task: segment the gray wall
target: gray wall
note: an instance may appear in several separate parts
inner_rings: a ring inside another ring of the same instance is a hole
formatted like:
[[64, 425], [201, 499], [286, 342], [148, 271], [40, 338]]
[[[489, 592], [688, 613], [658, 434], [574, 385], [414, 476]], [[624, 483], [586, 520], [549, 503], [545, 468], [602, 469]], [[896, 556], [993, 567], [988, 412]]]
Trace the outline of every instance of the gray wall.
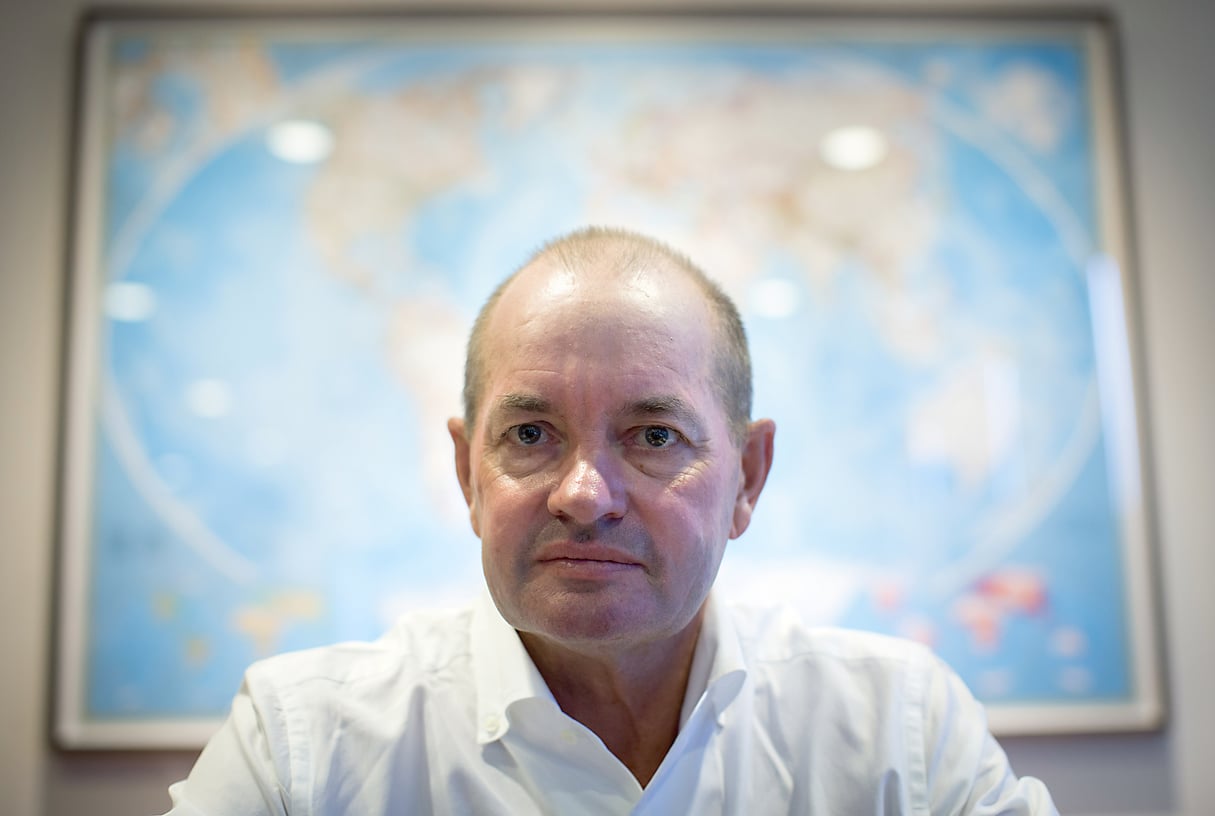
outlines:
[[[1209, 634], [1215, 611], [1215, 481], [1215, 247], [1215, 98], [1210, 89], [1215, 53], [1207, 44], [1215, 29], [1215, 2], [1107, 0], [1096, 5], [1115, 10], [1123, 31], [1136, 233], [1139, 241], [1139, 299], [1149, 384], [1149, 405], [1171, 721], [1159, 734], [1007, 740], [1016, 770], [1046, 779], [1065, 814], [1210, 814], [1215, 800], [1215, 774], [1206, 768], [1215, 751], [1215, 638]], [[54, 479], [64, 279], [72, 40], [81, 0], [10, 0], [0, 4], [0, 535], [0, 814], [125, 814], [159, 812], [168, 804], [165, 785], [186, 772], [193, 757], [186, 754], [61, 754], [50, 748], [47, 737], [52, 619]], [[1027, 8], [1054, 3], [1010, 0], [998, 7]], [[935, 2], [950, 7], [995, 7], [990, 2]], [[169, 6], [168, 0], [144, 0], [144, 5]], [[894, 0], [866, 4], [905, 7]], [[215, 6], [251, 5], [235, 0]]]

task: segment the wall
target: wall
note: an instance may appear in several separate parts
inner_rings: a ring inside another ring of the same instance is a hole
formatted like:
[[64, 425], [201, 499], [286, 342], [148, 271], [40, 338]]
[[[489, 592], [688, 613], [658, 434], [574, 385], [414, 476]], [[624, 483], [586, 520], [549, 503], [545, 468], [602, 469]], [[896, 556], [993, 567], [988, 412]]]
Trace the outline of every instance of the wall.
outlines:
[[[1215, 640], [1204, 630], [1215, 618], [1215, 594], [1207, 591], [1215, 571], [1215, 351], [1215, 274], [1207, 269], [1215, 253], [1215, 99], [1207, 85], [1215, 70], [1215, 52], [1205, 46], [1215, 26], [1215, 2], [1104, 0], [1120, 20], [1123, 36], [1136, 230], [1139, 244], [1139, 298], [1149, 386], [1149, 423], [1157, 500], [1157, 525], [1171, 714], [1169, 728], [1158, 734], [1008, 740], [1006, 744], [1017, 771], [1040, 776], [1049, 783], [1063, 812], [1080, 814], [1207, 814], [1215, 797], [1215, 775], [1206, 770], [1206, 759], [1215, 754], [1215, 703], [1208, 689], [1215, 672]], [[77, 0], [11, 0], [0, 5], [0, 385], [0, 656], [0, 812], [11, 815], [156, 813], [168, 805], [165, 785], [186, 772], [193, 757], [186, 754], [62, 754], [50, 748], [46, 734], [50, 686], [56, 425], [64, 279], [73, 30], [83, 4]], [[1054, 4], [1036, 0], [1012, 0], [999, 7], [1022, 8]], [[976, 1], [935, 3], [957, 8], [993, 5]], [[887, 0], [867, 5], [898, 8], [907, 4]]]

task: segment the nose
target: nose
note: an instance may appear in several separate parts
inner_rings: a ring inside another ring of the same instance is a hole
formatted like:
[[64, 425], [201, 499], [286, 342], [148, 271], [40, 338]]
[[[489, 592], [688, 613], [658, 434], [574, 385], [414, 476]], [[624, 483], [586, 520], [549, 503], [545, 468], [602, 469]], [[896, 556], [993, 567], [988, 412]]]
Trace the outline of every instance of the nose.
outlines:
[[618, 518], [624, 515], [626, 504], [626, 493], [619, 470], [612, 461], [610, 452], [602, 451], [589, 455], [577, 451], [548, 498], [548, 510], [555, 516], [568, 519], [578, 524], [587, 525], [593, 524], [605, 518]]

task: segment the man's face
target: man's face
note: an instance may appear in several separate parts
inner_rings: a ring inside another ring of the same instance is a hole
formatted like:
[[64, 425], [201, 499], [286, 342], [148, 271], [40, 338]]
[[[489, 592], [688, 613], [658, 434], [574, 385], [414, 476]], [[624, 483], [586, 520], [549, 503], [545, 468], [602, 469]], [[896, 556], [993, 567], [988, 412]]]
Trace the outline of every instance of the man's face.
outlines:
[[519, 630], [562, 643], [653, 643], [682, 632], [695, 620], [717, 572], [726, 541], [746, 529], [755, 496], [745, 490], [744, 457], [734, 441], [713, 381], [714, 320], [697, 286], [684, 275], [661, 270], [626, 276], [572, 274], [541, 262], [521, 274], [502, 295], [484, 337], [484, 382], [475, 427], [467, 437], [460, 419], [450, 422], [459, 472], [474, 530], [482, 540], [483, 566], [489, 590], [505, 619]]

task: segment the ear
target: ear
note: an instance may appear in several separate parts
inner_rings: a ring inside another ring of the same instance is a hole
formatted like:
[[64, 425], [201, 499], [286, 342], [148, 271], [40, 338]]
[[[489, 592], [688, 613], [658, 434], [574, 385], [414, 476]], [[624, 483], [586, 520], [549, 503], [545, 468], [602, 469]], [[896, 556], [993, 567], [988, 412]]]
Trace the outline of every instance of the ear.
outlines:
[[453, 417], [448, 420], [447, 426], [453, 442], [456, 473], [461, 489], [470, 513], [470, 520], [474, 534], [480, 537], [478, 515], [476, 509], [475, 496], [471, 479], [471, 448], [463, 418]]
[[734, 506], [730, 537], [734, 539], [741, 535], [749, 525], [754, 508], [765, 483], [773, 461], [775, 424], [771, 419], [761, 419], [751, 423], [748, 428], [747, 436], [740, 452], [741, 479]]

